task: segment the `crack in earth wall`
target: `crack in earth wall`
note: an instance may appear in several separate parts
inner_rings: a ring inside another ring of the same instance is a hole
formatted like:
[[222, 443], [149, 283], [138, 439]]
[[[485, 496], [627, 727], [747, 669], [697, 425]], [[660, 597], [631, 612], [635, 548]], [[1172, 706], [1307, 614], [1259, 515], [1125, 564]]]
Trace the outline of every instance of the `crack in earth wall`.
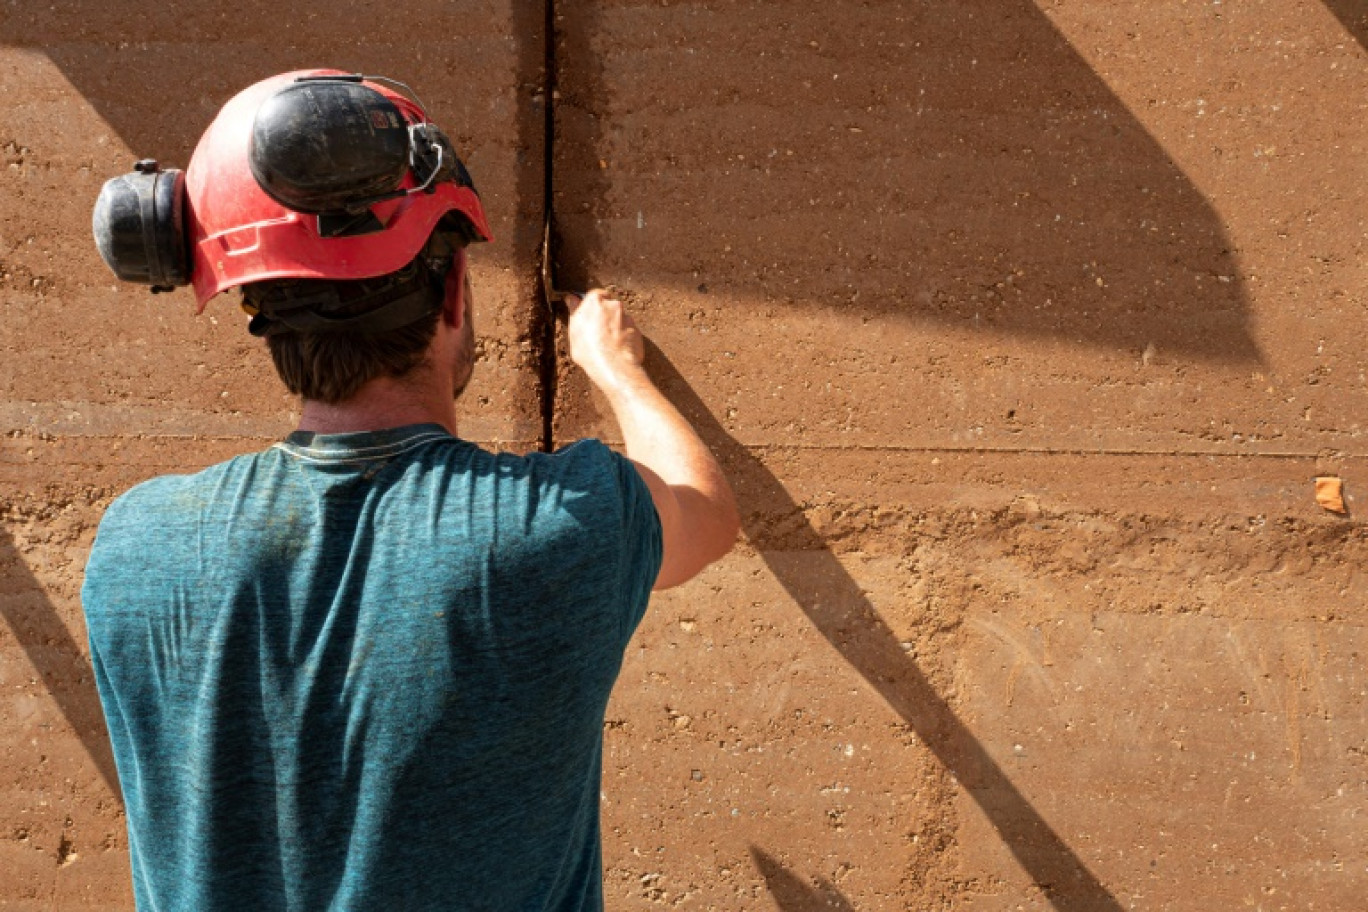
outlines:
[[540, 265], [537, 282], [540, 305], [533, 305], [529, 332], [538, 373], [537, 390], [541, 425], [540, 450], [551, 453], [555, 447], [554, 434], [558, 365], [555, 316], [551, 308], [551, 289], [548, 285], [548, 270], [554, 262], [555, 225], [553, 211], [556, 76], [556, 8], [554, 0], [546, 0], [543, 9], [544, 74], [543, 93], [543, 161], [542, 220], [545, 227], [538, 252]]

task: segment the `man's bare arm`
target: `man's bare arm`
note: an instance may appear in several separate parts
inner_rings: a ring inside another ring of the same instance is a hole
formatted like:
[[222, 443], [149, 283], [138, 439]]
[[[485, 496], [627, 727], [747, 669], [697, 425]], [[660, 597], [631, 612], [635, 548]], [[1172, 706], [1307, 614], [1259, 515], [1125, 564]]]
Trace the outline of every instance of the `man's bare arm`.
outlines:
[[627, 453], [648, 486], [661, 521], [664, 541], [664, 562], [654, 585], [658, 590], [684, 583], [730, 550], [739, 532], [739, 517], [733, 493], [713, 455], [684, 418], [651, 382], [644, 368], [643, 337], [621, 304], [595, 289], [578, 302], [570, 298], [569, 344], [571, 357], [607, 399], [623, 433]]

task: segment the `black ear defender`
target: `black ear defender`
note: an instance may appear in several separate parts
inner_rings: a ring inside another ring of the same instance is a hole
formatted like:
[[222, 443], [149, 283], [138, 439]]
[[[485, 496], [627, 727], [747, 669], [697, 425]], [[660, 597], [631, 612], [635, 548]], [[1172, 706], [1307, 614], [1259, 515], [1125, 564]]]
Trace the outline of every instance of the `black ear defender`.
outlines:
[[302, 78], [286, 86], [262, 103], [253, 122], [248, 159], [253, 176], [267, 195], [290, 210], [311, 214], [363, 212], [370, 203], [394, 193], [409, 169], [410, 147], [409, 125], [398, 107], [380, 92], [360, 83], [360, 77]]
[[177, 169], [162, 170], [155, 160], [145, 159], [135, 163], [134, 172], [106, 181], [95, 204], [92, 220], [94, 238], [102, 258], [120, 280], [151, 285], [151, 292], [171, 291], [190, 282], [191, 264], [184, 211], [186, 194], [184, 172]]
[[[316, 215], [321, 237], [343, 237], [379, 232], [385, 227], [370, 209], [374, 204], [416, 193], [431, 192], [439, 180], [474, 187], [447, 137], [426, 118], [422, 104], [405, 84], [382, 77], [366, 77], [359, 74], [332, 74], [300, 77], [263, 102], [255, 115], [249, 146], [249, 164], [255, 180], [267, 195], [290, 210]], [[367, 79], [391, 84], [407, 91], [424, 119], [412, 124], [394, 101], [362, 82]], [[402, 189], [401, 185], [411, 171], [417, 186]]]

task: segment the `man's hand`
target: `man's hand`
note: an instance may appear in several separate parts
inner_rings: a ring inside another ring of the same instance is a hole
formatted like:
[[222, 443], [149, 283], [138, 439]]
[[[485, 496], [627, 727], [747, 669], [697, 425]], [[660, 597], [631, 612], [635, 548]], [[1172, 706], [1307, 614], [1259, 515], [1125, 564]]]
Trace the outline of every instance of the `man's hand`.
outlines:
[[715, 459], [690, 425], [652, 383], [644, 368], [644, 338], [620, 303], [596, 289], [579, 300], [567, 295], [570, 312], [568, 332], [571, 357], [606, 397], [622, 431], [627, 454], [649, 488], [662, 527], [664, 557], [654, 588], [663, 589], [685, 582], [732, 548], [739, 530], [739, 519], [732, 491]]
[[594, 289], [581, 298], [568, 294], [566, 299], [570, 314], [568, 322], [568, 339], [571, 358], [588, 376], [593, 383], [605, 392], [614, 391], [626, 380], [643, 379], [644, 344], [642, 335], [619, 301], [606, 297], [602, 290]]

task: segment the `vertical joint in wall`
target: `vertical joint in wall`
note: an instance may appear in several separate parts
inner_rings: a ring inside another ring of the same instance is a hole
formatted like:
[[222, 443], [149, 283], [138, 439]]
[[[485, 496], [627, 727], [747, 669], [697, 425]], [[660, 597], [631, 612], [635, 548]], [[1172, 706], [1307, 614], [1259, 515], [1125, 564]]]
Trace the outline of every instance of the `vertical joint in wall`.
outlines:
[[[545, 0], [543, 34], [544, 45], [543, 130], [543, 186], [542, 213], [545, 229], [541, 235], [543, 248], [539, 253], [543, 263], [554, 263], [557, 239], [553, 209], [555, 138], [556, 56], [556, 13], [555, 0]], [[558, 370], [555, 319], [551, 307], [551, 288], [546, 286], [547, 270], [543, 267], [539, 272], [540, 304], [534, 306], [531, 335], [537, 362], [541, 433], [540, 448], [546, 453], [554, 450], [554, 424]]]

